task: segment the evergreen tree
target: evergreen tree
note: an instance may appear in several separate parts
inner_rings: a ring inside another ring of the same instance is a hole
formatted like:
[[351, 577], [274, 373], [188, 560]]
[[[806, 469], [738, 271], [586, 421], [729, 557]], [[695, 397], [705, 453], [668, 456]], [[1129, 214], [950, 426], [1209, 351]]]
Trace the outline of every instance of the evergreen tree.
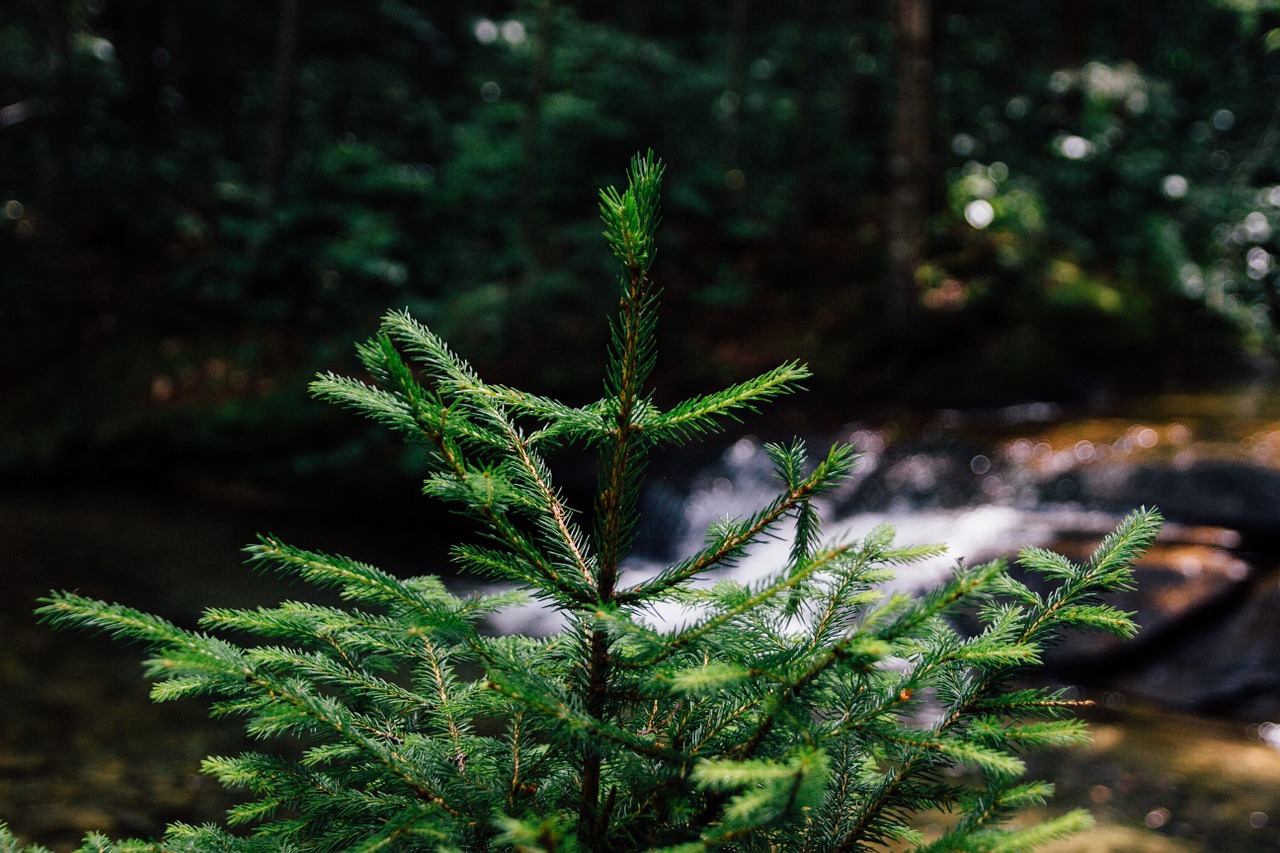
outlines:
[[[840, 444], [813, 462], [800, 442], [768, 447], [781, 486], [777, 499], [748, 517], [723, 520], [709, 529], [702, 549], [650, 576], [629, 576], [625, 561], [635, 532], [645, 459], [659, 445], [686, 442], [795, 387], [807, 371], [790, 363], [744, 383], [659, 410], [645, 381], [653, 365], [657, 292], [650, 276], [662, 169], [651, 156], [634, 159], [627, 188], [600, 194], [606, 237], [622, 273], [603, 399], [581, 408], [482, 380], [444, 341], [404, 313], [389, 313], [378, 335], [358, 349], [373, 382], [326, 374], [313, 383], [315, 395], [361, 412], [423, 444], [430, 462], [424, 490], [478, 523], [487, 539], [452, 551], [459, 569], [504, 581], [512, 591], [459, 598], [433, 575], [401, 579], [349, 558], [304, 551], [267, 536], [249, 550], [257, 564], [339, 592], [348, 608], [287, 601], [276, 608], [206, 610], [201, 630], [186, 630], [155, 616], [62, 591], [46, 599], [40, 613], [53, 624], [94, 628], [146, 643], [156, 700], [211, 696], [213, 714], [243, 717], [252, 736], [296, 738], [298, 751], [208, 758], [204, 770], [250, 796], [228, 814], [229, 829], [173, 825], [161, 842], [114, 842], [90, 835], [83, 850], [704, 851], [851, 851], [903, 846], [918, 850], [1017, 851], [1088, 825], [1089, 816], [1077, 811], [1022, 829], [1007, 827], [1006, 818], [1052, 793], [1049, 784], [1022, 781], [1021, 750], [1079, 743], [1086, 735], [1064, 692], [1014, 683], [1061, 629], [1093, 628], [1128, 636], [1136, 629], [1129, 616], [1098, 601], [1099, 594], [1130, 584], [1130, 563], [1157, 533], [1155, 512], [1135, 512], [1084, 565], [1032, 548], [1020, 560], [1051, 583], [1043, 595], [1010, 576], [1004, 563], [956, 567], [950, 579], [919, 597], [883, 591], [895, 568], [941, 551], [936, 546], [897, 547], [887, 526], [858, 541], [824, 541], [814, 501], [851, 471], [857, 455]], [[580, 445], [600, 454], [594, 515], [570, 509], [543, 459], [547, 450]], [[785, 564], [753, 583], [697, 583], [762, 537], [784, 533], [794, 541]], [[492, 636], [485, 618], [528, 597], [561, 615], [565, 627], [551, 637]], [[942, 837], [926, 838], [911, 823], [917, 812], [950, 810], [959, 816]], [[687, 606], [686, 624], [659, 625], [647, 615], [671, 604]], [[961, 612], [980, 614], [981, 630], [962, 635], [948, 618]], [[0, 824], [0, 852], [24, 849]], [[257, 637], [241, 645], [224, 634]]]

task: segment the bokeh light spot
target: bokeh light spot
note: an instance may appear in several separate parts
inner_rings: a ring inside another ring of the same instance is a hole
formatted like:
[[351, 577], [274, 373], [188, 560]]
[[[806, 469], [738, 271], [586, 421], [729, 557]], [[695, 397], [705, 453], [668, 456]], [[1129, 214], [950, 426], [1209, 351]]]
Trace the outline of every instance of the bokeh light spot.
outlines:
[[1189, 182], [1184, 176], [1177, 174], [1170, 174], [1165, 177], [1161, 184], [1161, 191], [1168, 199], [1180, 199], [1186, 196], [1189, 189]]
[[984, 199], [977, 199], [968, 203], [964, 209], [964, 217], [968, 224], [977, 229], [981, 230], [987, 228], [994, 220], [994, 209], [990, 202]]
[[1248, 274], [1251, 279], [1257, 280], [1263, 278], [1271, 269], [1273, 262], [1271, 254], [1264, 249], [1255, 246], [1249, 250], [1247, 256]]
[[1252, 211], [1245, 217], [1244, 224], [1248, 238], [1259, 242], [1267, 240], [1271, 236], [1272, 230], [1271, 224], [1266, 215], [1258, 211]]
[[476, 23], [473, 31], [477, 41], [482, 44], [491, 44], [497, 41], [499, 37], [499, 26], [493, 21], [486, 18], [481, 18]]
[[527, 34], [526, 29], [523, 23], [517, 20], [511, 19], [502, 23], [500, 31], [503, 40], [512, 45], [522, 45], [527, 39]]
[[1006, 115], [1012, 119], [1019, 119], [1025, 117], [1029, 111], [1030, 107], [1030, 100], [1024, 96], [1015, 96], [1006, 103], [1005, 110]]
[[173, 381], [170, 377], [163, 375], [158, 375], [153, 378], [150, 391], [152, 399], [158, 402], [164, 402], [169, 400], [173, 397], [175, 390], [175, 386]]
[[1077, 135], [1067, 135], [1060, 138], [1057, 143], [1058, 150], [1066, 159], [1077, 160], [1084, 159], [1093, 151], [1093, 145], [1086, 139]]
[[752, 77], [761, 81], [769, 79], [773, 75], [774, 65], [769, 59], [761, 57], [754, 60], [751, 64], [749, 70]]

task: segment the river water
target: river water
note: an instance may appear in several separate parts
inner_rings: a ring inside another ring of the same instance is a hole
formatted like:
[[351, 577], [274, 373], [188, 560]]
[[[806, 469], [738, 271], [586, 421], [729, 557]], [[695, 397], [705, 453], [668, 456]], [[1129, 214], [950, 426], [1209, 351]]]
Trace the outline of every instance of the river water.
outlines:
[[[443, 550], [406, 534], [405, 521], [267, 504], [246, 508], [182, 493], [156, 494], [87, 488], [0, 493], [0, 816], [21, 836], [66, 851], [88, 831], [135, 836], [159, 835], [166, 823], [217, 821], [234, 798], [198, 773], [200, 758], [246, 746], [234, 722], [208, 721], [199, 703], [152, 704], [140, 668], [141, 650], [98, 637], [48, 630], [29, 615], [37, 597], [56, 587], [127, 603], [189, 625], [204, 606], [247, 606], [315, 594], [245, 568], [239, 550], [263, 530], [305, 547], [346, 553], [399, 573], [423, 573], [441, 566]], [[1180, 524], [1162, 553], [1179, 581], [1151, 569], [1148, 582], [1162, 594], [1133, 606], [1152, 609], [1153, 641], [1137, 650], [1085, 649], [1060, 661], [1058, 675], [1080, 685], [1080, 695], [1094, 700], [1092, 746], [1035, 757], [1032, 770], [1059, 785], [1050, 813], [1081, 805], [1093, 811], [1099, 827], [1086, 836], [1045, 848], [1051, 851], [1280, 851], [1280, 710], [1280, 668], [1270, 669], [1275, 620], [1247, 616], [1268, 606], [1280, 588], [1280, 525], [1268, 536], [1267, 516], [1239, 514]], [[1161, 397], [1081, 414], [1041, 404], [987, 412], [942, 412], [923, 419], [849, 425], [840, 437], [856, 441], [867, 456], [862, 473], [826, 507], [831, 531], [859, 532], [884, 519], [894, 522], [903, 541], [948, 541], [952, 555], [981, 560], [1029, 543], [1077, 547], [1073, 538], [1102, 531], [1131, 491], [1116, 486], [1116, 471], [1196, 472], [1218, 462], [1257, 472], [1280, 470], [1280, 394], [1262, 385], [1223, 392]], [[651, 533], [642, 543], [649, 560], [659, 560], [695, 541], [714, 516], [751, 510], [772, 486], [758, 441], [745, 437], [690, 478], [685, 463], [662, 469], [645, 505]], [[513, 614], [509, 627], [546, 629], [539, 613]], [[736, 569], [749, 574], [772, 561], [767, 548]], [[1185, 482], [1155, 478], [1153, 487], [1174, 497]], [[911, 576], [916, 585], [946, 567], [940, 563]], [[1254, 650], [1232, 658], [1228, 643]], [[1244, 686], [1221, 690], [1234, 677]]]

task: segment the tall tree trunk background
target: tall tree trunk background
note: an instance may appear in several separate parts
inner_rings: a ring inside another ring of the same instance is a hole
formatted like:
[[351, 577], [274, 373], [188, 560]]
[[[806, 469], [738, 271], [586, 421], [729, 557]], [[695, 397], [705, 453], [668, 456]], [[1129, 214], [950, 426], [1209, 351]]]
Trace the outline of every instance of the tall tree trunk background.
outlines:
[[521, 213], [523, 237], [527, 248], [530, 270], [535, 275], [547, 265], [546, 230], [542, 203], [543, 181], [542, 109], [549, 81], [554, 45], [554, 0], [537, 0], [535, 7], [535, 31], [528, 97], [521, 123], [522, 143], [522, 208]]
[[[1093, 14], [1092, 0], [1059, 0], [1056, 10], [1058, 23], [1055, 55], [1059, 69], [1076, 70], [1082, 68], [1088, 56]], [[1083, 89], [1077, 85], [1068, 90], [1061, 99], [1064, 122], [1072, 123], [1078, 120], [1084, 105]], [[1140, 2], [1132, 6], [1142, 6]]]
[[925, 247], [927, 204], [932, 161], [933, 64], [931, 50], [932, 0], [893, 0], [895, 48], [894, 70], [896, 105], [889, 163], [891, 184], [886, 223], [889, 285], [888, 318], [891, 329], [898, 336], [908, 334], [917, 299], [915, 278]]
[[746, 185], [738, 179], [730, 180], [730, 173], [740, 169], [741, 125], [741, 110], [746, 81], [747, 47], [749, 15], [748, 0], [732, 0], [729, 10], [725, 87], [726, 101], [722, 101], [722, 168], [729, 191], [726, 197], [731, 207], [740, 196], [739, 191]]
[[1057, 43], [1054, 50], [1059, 68], [1079, 68], [1083, 63], [1088, 53], [1089, 37], [1093, 12], [1091, 0], [1060, 0], [1057, 4], [1057, 17], [1059, 25], [1057, 29]]
[[289, 160], [296, 95], [298, 66], [298, 44], [303, 0], [280, 0], [280, 29], [277, 47], [275, 85], [272, 122], [268, 144], [265, 172], [265, 181], [270, 198], [274, 201], [283, 188]]
[[797, 7], [797, 21], [799, 29], [799, 43], [796, 108], [797, 121], [793, 144], [793, 187], [792, 198], [794, 214], [790, 226], [792, 240], [802, 239], [808, 228], [812, 213], [813, 108], [814, 70], [811, 58], [815, 23], [815, 0], [799, 0]]

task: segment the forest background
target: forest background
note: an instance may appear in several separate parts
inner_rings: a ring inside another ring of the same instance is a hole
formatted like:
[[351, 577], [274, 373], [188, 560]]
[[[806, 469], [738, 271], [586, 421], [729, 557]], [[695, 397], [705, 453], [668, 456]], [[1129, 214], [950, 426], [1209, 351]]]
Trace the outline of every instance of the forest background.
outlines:
[[673, 398], [798, 357], [816, 372], [800, 418], [810, 427], [889, 407], [985, 406], [1032, 399], [1084, 402], [1109, 394], [1220, 379], [1258, 366], [1275, 350], [1280, 209], [1280, 4], [1263, 0], [1014, 3], [989, 0], [799, 3], [412, 2], [75, 0], [17, 0], [0, 19], [0, 330], [0, 471], [16, 479], [176, 472], [294, 483], [356, 471], [393, 451], [380, 437], [304, 398], [306, 378], [323, 369], [351, 370], [350, 348], [388, 307], [408, 307], [492, 379], [579, 401], [591, 399], [614, 289], [592, 199], [635, 151], [651, 148], [669, 164], [658, 267], [665, 303], [659, 384]]

